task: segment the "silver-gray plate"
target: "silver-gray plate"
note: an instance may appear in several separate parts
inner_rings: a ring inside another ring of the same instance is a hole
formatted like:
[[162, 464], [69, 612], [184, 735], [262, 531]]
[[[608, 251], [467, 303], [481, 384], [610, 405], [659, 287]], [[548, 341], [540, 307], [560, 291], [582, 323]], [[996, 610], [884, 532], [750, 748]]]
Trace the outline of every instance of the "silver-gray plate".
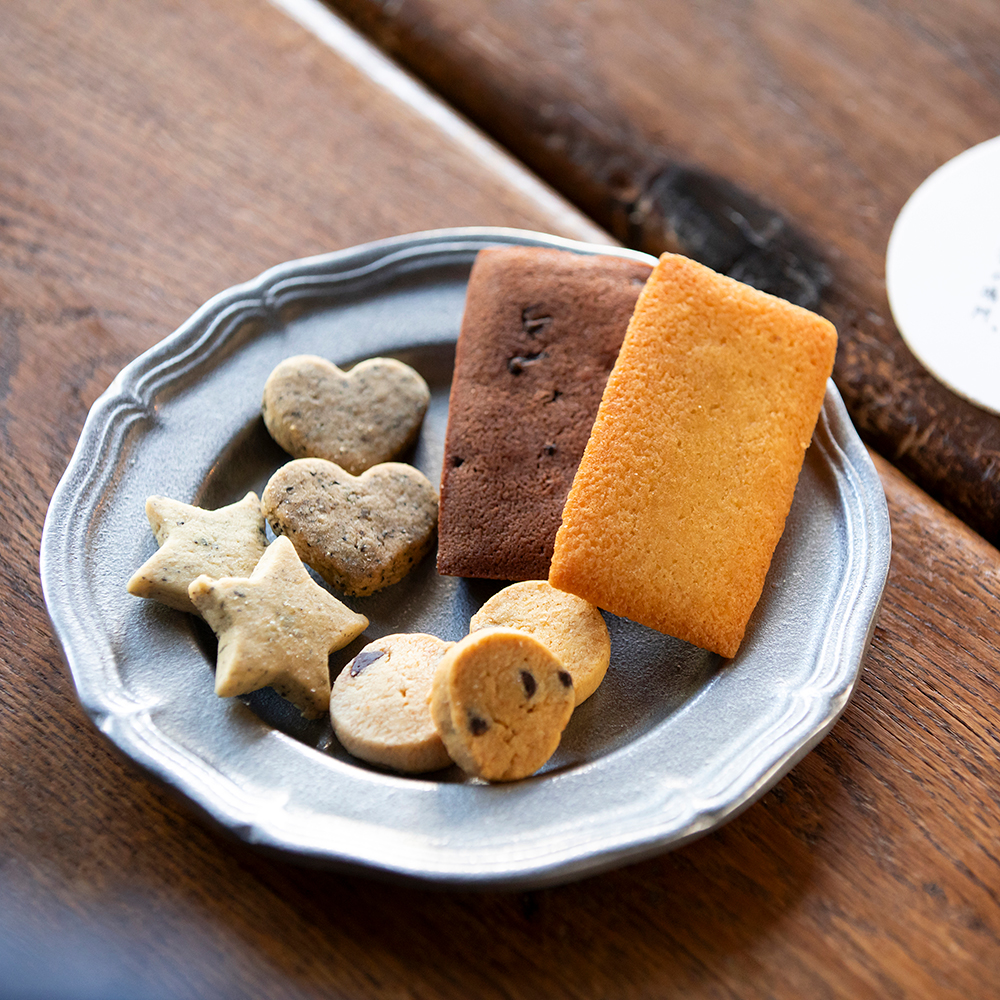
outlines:
[[[411, 461], [436, 482], [439, 478], [452, 365], [470, 265], [481, 247], [514, 242], [652, 260], [634, 252], [514, 230], [468, 229], [415, 234], [279, 266], [210, 300], [173, 334], [124, 369], [94, 406], [47, 514], [40, 556], [44, 597], [84, 707], [100, 729], [126, 754], [244, 841], [322, 867], [463, 887], [538, 887], [589, 875], [678, 846], [734, 817], [796, 764], [834, 726], [855, 686], [880, 603], [889, 563], [890, 535], [884, 490], [831, 382], [786, 527], [740, 653], [729, 661], [609, 615], [613, 663], [601, 689], [573, 716], [558, 753], [540, 774], [521, 782], [493, 786], [465, 779], [456, 769], [416, 778], [384, 773], [353, 759], [339, 747], [327, 721], [308, 723], [270, 690], [229, 701], [213, 695], [214, 638], [199, 619], [126, 594], [127, 577], [156, 549], [143, 511], [146, 496], [157, 493], [211, 508], [229, 503], [262, 485], [287, 456], [271, 442], [258, 415], [263, 382], [279, 360], [297, 353], [320, 354], [343, 366], [369, 356], [395, 355], [420, 370], [433, 390], [431, 406]], [[437, 576], [432, 555], [403, 582], [370, 598], [346, 601], [372, 621], [365, 637], [332, 658], [336, 670], [366, 642], [395, 631], [424, 631], [455, 640], [466, 634], [469, 617], [500, 584]]]

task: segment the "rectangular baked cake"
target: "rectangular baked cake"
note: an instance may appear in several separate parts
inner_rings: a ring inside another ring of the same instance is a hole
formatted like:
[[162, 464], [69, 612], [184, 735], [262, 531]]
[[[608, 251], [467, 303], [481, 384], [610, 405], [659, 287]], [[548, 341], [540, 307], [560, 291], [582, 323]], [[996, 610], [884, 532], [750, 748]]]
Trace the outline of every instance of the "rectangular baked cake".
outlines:
[[438, 569], [441, 574], [509, 580], [546, 579], [564, 503], [640, 290], [652, 269], [646, 264], [608, 255], [585, 255], [545, 248], [509, 247], [483, 249], [471, 270], [452, 383], [440, 497]]
[[837, 339], [833, 325], [820, 316], [717, 273], [682, 256], [664, 254], [642, 292], [566, 504], [551, 564], [549, 583], [608, 610], [727, 657], [736, 655], [780, 538], [833, 365]]

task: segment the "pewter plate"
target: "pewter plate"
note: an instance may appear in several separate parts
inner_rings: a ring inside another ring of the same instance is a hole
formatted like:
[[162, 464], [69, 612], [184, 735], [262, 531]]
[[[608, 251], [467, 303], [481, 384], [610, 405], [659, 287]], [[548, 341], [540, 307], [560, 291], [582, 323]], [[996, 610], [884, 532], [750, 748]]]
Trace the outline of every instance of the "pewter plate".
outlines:
[[[279, 266], [210, 300], [177, 331], [124, 369], [94, 406], [47, 514], [41, 550], [42, 583], [49, 612], [84, 707], [96, 724], [122, 751], [244, 841], [311, 865], [455, 887], [539, 887], [583, 877], [673, 848], [724, 823], [764, 793], [830, 730], [851, 696], [875, 621], [888, 569], [890, 536], [885, 494], [831, 382], [785, 530], [739, 655], [729, 661], [611, 615], [612, 665], [601, 689], [574, 714], [556, 757], [537, 776], [505, 786], [469, 781], [456, 769], [416, 778], [384, 773], [351, 758], [337, 743], [327, 721], [308, 723], [270, 690], [228, 701], [213, 695], [214, 638], [199, 619], [126, 594], [126, 579], [156, 549], [144, 513], [144, 498], [155, 493], [214, 508], [261, 487], [287, 456], [270, 441], [258, 413], [262, 387], [271, 368], [288, 355], [313, 352], [344, 366], [370, 356], [393, 355], [418, 368], [432, 388], [432, 400], [419, 443], [408, 458], [435, 482], [439, 479], [451, 373], [468, 272], [477, 251], [487, 245], [527, 244], [653, 260], [638, 253], [514, 230], [466, 229], [415, 234]], [[346, 601], [372, 621], [364, 637], [331, 658], [335, 672], [366, 642], [394, 631], [425, 631], [453, 641], [465, 635], [469, 617], [500, 584], [437, 576], [431, 555], [404, 581], [374, 597]]]

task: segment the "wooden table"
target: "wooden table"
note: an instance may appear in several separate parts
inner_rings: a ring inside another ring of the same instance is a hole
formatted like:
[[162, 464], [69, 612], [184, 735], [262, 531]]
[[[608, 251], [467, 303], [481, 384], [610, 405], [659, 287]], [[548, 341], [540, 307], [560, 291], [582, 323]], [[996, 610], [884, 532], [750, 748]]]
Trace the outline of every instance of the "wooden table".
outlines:
[[[998, 662], [1000, 553], [882, 459], [875, 458], [889, 499], [894, 550], [885, 602], [858, 692], [832, 734], [761, 801], [728, 826], [676, 852], [573, 885], [524, 894], [430, 892], [305, 870], [264, 857], [209, 830], [115, 753], [78, 707], [40, 598], [36, 558], [46, 505], [72, 451], [88, 408], [120, 367], [168, 333], [209, 296], [280, 261], [403, 232], [453, 225], [510, 225], [599, 239], [595, 226], [355, 44], [335, 51], [264, 0], [136, 0], [132, 3], [43, 1], [7, 6], [0, 28], [0, 429], [4, 598], [0, 608], [0, 998], [221, 997], [988, 997], [1000, 979]], [[996, 71], [983, 38], [997, 38], [995, 10], [970, 0], [954, 7], [965, 56], [934, 43], [937, 15], [914, 4], [871, 7], [931, 40], [883, 75], [874, 52], [865, 72], [928, 107], [959, 94], [969, 111], [943, 142], [940, 127], [906, 131], [906, 178], [885, 181], [886, 205], [848, 241], [831, 213], [812, 216], [775, 173], [767, 197], [798, 218], [808, 239], [835, 242], [840, 256], [821, 304], [848, 299], [885, 320], [875, 267], [886, 221], [905, 187], [980, 134], [975, 87], [948, 73], [947, 51], [986, 78]], [[727, 179], [752, 192], [784, 111], [762, 98]], [[728, 32], [674, 6], [678, 21], [646, 32], [678, 64]], [[482, 6], [478, 22], [452, 35], [473, 51], [505, 53], [498, 21]], [[526, 78], [571, 79], [559, 67], [590, 58], [565, 22], [559, 61], [536, 65]], [[459, 6], [405, 3], [384, 9], [424, 14], [427, 37]], [[830, 55], [827, 36], [802, 31], [797, 59]], [[816, 181], [833, 199], [851, 174], [838, 161]], [[821, 9], [804, 2], [784, 4], [785, 24], [800, 25]], [[716, 88], [718, 101], [735, 100], [741, 74], [731, 66]], [[690, 124], [688, 157], [710, 159], [705, 136]], [[819, 98], [810, 107], [819, 143], [826, 109]], [[869, 170], [876, 188], [889, 170], [875, 159]], [[644, 126], [626, 115], [623, 134]], [[885, 455], [902, 464], [898, 442]]]
[[742, 6], [727, 0], [599, 0], [495, 5], [488, 0], [330, 0], [335, 6], [624, 242], [655, 253], [673, 249], [830, 316], [841, 334], [835, 378], [859, 430], [874, 447], [994, 544], [1000, 543], [1000, 422], [942, 387], [914, 359], [893, 326], [884, 286], [884, 254], [892, 223], [911, 192], [934, 169], [969, 146], [1000, 134], [1000, 12], [991, 0], [930, 4], [914, 0], [783, 0]]

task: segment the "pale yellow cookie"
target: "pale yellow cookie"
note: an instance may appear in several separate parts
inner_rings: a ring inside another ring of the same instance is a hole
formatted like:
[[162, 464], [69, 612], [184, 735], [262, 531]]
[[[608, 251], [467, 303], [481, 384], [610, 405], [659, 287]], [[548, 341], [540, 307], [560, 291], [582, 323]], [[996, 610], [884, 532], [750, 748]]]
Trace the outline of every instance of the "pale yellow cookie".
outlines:
[[302, 354], [282, 361], [269, 376], [263, 393], [262, 414], [266, 426], [277, 443], [296, 458], [317, 457], [333, 461], [355, 476], [372, 466], [393, 459], [415, 441], [431, 395], [423, 378], [410, 367], [395, 359], [379, 358], [364, 360], [346, 373], [324, 358]]
[[347, 751], [360, 759], [407, 773], [419, 773], [437, 770], [450, 765], [451, 760], [434, 725], [430, 709], [430, 693], [435, 672], [442, 655], [453, 645], [428, 634], [396, 634], [384, 637], [369, 644], [345, 666], [334, 682], [330, 702], [330, 716], [336, 736]]
[[216, 694], [224, 698], [247, 693], [269, 686], [299, 708], [305, 718], [316, 718], [327, 712], [330, 694], [329, 654], [353, 641], [368, 625], [368, 618], [353, 612], [314, 581], [286, 538], [279, 538], [269, 546], [248, 578], [198, 576], [189, 587], [190, 598], [219, 638], [215, 686]]
[[571, 716], [575, 700], [572, 677], [555, 654], [529, 634], [509, 628], [490, 628], [477, 631], [450, 648], [440, 661], [433, 681], [431, 711], [438, 731], [452, 759], [469, 774], [492, 781], [508, 781], [526, 777], [540, 768], [557, 749], [562, 733]]
[[203, 574], [214, 577], [250, 575], [266, 548], [264, 518], [258, 498], [252, 491], [239, 502], [213, 511], [209, 511], [161, 496], [150, 496], [146, 502], [146, 513], [155, 538], [160, 547], [134, 574], [127, 584], [127, 591], [132, 595], [155, 600], [182, 611], [196, 612], [188, 594], [188, 587], [195, 578]]
[[610, 639], [607, 627], [599, 610], [587, 601], [570, 594], [556, 590], [545, 581], [521, 581], [506, 587], [488, 600], [470, 621], [470, 633], [488, 627], [505, 626], [529, 633], [550, 649], [562, 662], [573, 678], [576, 704], [580, 704], [594, 693], [605, 676], [610, 660]]
[[401, 580], [431, 548], [436, 527], [438, 502], [436, 491], [424, 475], [411, 466], [400, 463], [382, 463], [356, 478], [335, 464], [321, 459], [302, 459], [288, 463], [276, 472], [263, 491], [264, 512], [275, 533], [288, 536], [302, 559], [340, 592], [354, 596], [367, 596]]

